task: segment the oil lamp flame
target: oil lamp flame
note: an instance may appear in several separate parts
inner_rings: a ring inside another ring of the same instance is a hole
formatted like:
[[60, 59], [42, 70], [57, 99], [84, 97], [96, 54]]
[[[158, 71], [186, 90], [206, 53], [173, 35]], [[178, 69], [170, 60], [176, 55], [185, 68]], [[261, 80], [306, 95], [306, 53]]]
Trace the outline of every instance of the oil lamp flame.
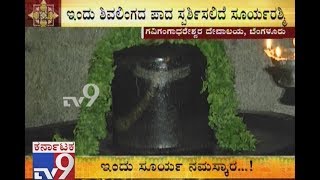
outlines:
[[281, 50], [279, 46], [278, 46], [275, 51], [276, 51], [276, 55], [279, 59], [281, 56]]
[[295, 48], [295, 38], [293, 38], [293, 45]]
[[271, 39], [267, 39], [266, 42], [267, 49], [271, 49], [272, 41]]

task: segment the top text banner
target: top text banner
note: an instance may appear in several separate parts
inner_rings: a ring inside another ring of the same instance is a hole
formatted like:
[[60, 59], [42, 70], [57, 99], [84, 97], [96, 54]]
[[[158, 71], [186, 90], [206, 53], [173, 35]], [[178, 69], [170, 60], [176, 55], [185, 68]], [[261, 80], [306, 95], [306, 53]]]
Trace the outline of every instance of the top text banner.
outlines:
[[62, 27], [295, 27], [295, 0], [236, 0], [203, 0], [199, 1], [195, 0], [163, 0], [159, 1], [141, 0], [61, 0], [61, 11], [60, 18]]

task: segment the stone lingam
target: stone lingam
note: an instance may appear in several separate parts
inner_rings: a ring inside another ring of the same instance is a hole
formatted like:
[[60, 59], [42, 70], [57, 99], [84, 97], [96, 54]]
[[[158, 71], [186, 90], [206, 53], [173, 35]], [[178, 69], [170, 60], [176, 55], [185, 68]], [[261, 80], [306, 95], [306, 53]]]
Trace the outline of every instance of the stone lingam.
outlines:
[[145, 46], [138, 46], [122, 50], [114, 53], [115, 65], [116, 65], [115, 76], [112, 85], [113, 106], [112, 111], [113, 115], [112, 118], [113, 144], [119, 153], [126, 154], [180, 154], [186, 152], [213, 152], [215, 141], [213, 130], [208, 125], [208, 106], [206, 93], [201, 94], [202, 84], [205, 77], [206, 60], [198, 48], [190, 45], [178, 45], [166, 43], [161, 45]]

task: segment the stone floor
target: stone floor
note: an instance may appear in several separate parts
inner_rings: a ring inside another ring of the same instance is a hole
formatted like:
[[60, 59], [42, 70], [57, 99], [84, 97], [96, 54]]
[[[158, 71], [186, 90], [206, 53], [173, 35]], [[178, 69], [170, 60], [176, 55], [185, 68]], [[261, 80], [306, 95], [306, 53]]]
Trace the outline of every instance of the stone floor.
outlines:
[[[36, 28], [25, 28], [25, 36], [25, 117], [25, 127], [33, 127], [66, 121], [71, 121], [77, 119], [79, 111], [76, 107], [67, 108], [63, 107], [63, 96], [81, 96], [83, 87], [86, 83], [87, 73], [90, 58], [97, 42], [109, 30], [105, 28], [50, 28], [46, 29]], [[228, 55], [231, 59], [235, 66], [236, 80], [236, 88], [241, 110], [260, 111], [270, 111], [294, 115], [296, 107], [283, 105], [279, 103], [279, 99], [283, 93], [283, 89], [277, 87], [268, 74], [264, 69], [270, 64], [269, 60], [263, 52], [264, 44], [264, 40], [225, 40], [226, 50]], [[291, 41], [285, 40], [280, 40], [275, 43], [289, 46]]]

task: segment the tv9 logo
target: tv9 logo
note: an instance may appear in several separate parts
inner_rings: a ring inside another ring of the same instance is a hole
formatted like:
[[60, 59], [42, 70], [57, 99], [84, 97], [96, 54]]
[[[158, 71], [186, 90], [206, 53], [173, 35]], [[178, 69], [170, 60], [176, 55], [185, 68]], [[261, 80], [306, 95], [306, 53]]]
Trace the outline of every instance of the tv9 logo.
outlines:
[[46, 180], [58, 180], [62, 179], [67, 180], [75, 180], [75, 142], [33, 142], [33, 178], [39, 180], [37, 179]]
[[[83, 88], [83, 93], [84, 97], [79, 97], [79, 99], [76, 98], [78, 97], [63, 97], [63, 103], [64, 107], [71, 107], [70, 101], [68, 100], [72, 100], [72, 101], [76, 107], [80, 107], [84, 99], [85, 98], [89, 99], [88, 104], [87, 102], [86, 107], [91, 107], [92, 105], [98, 97], [100, 92], [98, 86], [94, 84], [86, 84]], [[93, 95], [89, 95], [89, 87], [93, 87]]]

